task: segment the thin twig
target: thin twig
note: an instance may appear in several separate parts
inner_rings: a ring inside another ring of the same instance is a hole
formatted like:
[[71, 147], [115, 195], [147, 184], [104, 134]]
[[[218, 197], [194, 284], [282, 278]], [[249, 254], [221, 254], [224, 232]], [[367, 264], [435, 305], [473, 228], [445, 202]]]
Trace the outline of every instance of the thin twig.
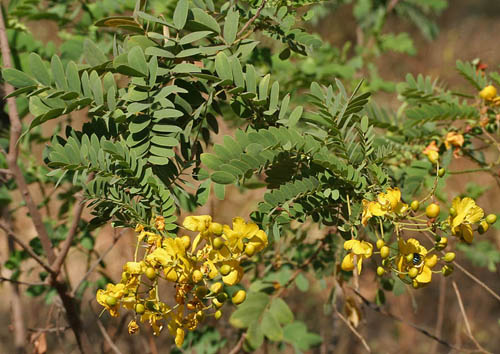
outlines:
[[72, 328], [70, 326], [66, 326], [64, 327], [58, 327], [40, 328], [28, 328], [28, 331], [33, 332], [37, 332], [35, 333], [42, 332], [49, 332], [47, 333], [53, 332], [57, 332], [69, 330]]
[[[56, 259], [52, 265], [55, 274], [58, 275], [65, 260], [76, 234], [83, 210], [85, 206], [83, 199], [83, 194], [80, 194], [77, 199], [74, 211], [74, 214], [71, 226], [68, 232], [66, 239], [62, 245], [61, 250]], [[94, 177], [94, 173], [92, 173], [88, 176], [87, 183], [91, 181]]]
[[30, 286], [34, 286], [47, 285], [47, 283], [41, 282], [37, 282], [33, 283], [21, 281], [16, 280], [0, 276], [0, 283], [6, 281], [4, 282], [8, 282], [12, 284]]
[[473, 335], [465, 310], [460, 293], [455, 281], [453, 279], [452, 283], [458, 302], [459, 307], [462, 315], [469, 338], [472, 340], [478, 349], [480, 351], [484, 353], [490, 353], [483, 348]]
[[246, 337], [246, 333], [243, 333], [235, 346], [228, 354], [237, 354], [241, 352], [243, 347], [244, 341]]
[[246, 23], [245, 24], [239, 32], [238, 31], [237, 37], [240, 37], [253, 22], [259, 17], [261, 12], [265, 6], [267, 2], [267, 0], [263, 0], [255, 15]]
[[371, 353], [371, 350], [365, 339], [363, 337], [351, 324], [334, 306], [334, 311], [335, 313], [347, 326], [356, 336], [362, 343], [367, 352]]
[[72, 296], [75, 296], [76, 293], [80, 287], [86, 279], [94, 270], [101, 262], [106, 256], [113, 248], [116, 244], [117, 242], [125, 232], [127, 230], [123, 230], [118, 233], [118, 235], [113, 239], [113, 243], [106, 249], [89, 269], [86, 273], [74, 288], [72, 292]]
[[479, 279], [462, 266], [456, 262], [452, 263], [459, 269], [467, 276], [474, 281], [488, 292], [499, 301], [500, 301], [500, 295], [499, 295], [495, 292], [483, 282]]
[[478, 350], [472, 349], [467, 349], [456, 346], [432, 334], [427, 330], [416, 325], [410, 322], [405, 321], [397, 316], [384, 310], [379, 306], [373, 303], [364, 297], [364, 296], [354, 289], [353, 290], [356, 294], [363, 302], [366, 305], [371, 309], [385, 316], [402, 323], [406, 324], [428, 337], [438, 342], [451, 349], [456, 350], [460, 352], [474, 352]]
[[7, 235], [9, 237], [26, 251], [30, 256], [32, 258], [38, 263], [47, 271], [52, 274], [52, 268], [34, 252], [30, 246], [26, 244], [16, 236], [12, 230], [6, 225], [4, 225], [1, 221], [0, 224], [0, 229], [2, 229]]
[[[446, 277], [441, 277], [439, 288], [439, 293], [438, 306], [436, 323], [435, 332], [435, 336], [440, 337], [441, 336], [444, 319], [444, 314], [446, 294]], [[438, 343], [434, 342], [430, 350], [431, 354], [437, 353]]]
[[115, 353], [116, 354], [123, 354], [111, 339], [108, 334], [105, 328], [99, 318], [96, 315], [96, 320], [100, 331], [106, 341], [110, 347]]

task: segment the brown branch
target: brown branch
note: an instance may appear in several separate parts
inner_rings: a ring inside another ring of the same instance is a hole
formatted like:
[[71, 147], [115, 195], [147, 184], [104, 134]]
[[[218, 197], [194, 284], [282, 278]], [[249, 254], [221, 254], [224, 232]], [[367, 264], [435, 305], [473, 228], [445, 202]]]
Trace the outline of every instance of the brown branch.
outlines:
[[459, 352], [476, 352], [476, 349], [467, 349], [456, 346], [446, 341], [441, 338], [434, 335], [425, 329], [418, 326], [410, 322], [408, 322], [384, 310], [379, 306], [373, 303], [364, 297], [364, 296], [354, 289], [353, 290], [356, 294], [363, 302], [367, 306], [371, 309], [383, 315], [401, 323], [406, 324], [428, 337], [451, 349], [457, 350]]
[[364, 338], [351, 324], [334, 306], [334, 311], [335, 313], [346, 325], [356, 336], [361, 342], [366, 350], [367, 350], [367, 352], [371, 353], [371, 350], [369, 346]]
[[455, 281], [453, 279], [452, 283], [458, 302], [459, 307], [462, 315], [469, 338], [473, 341], [476, 346], [478, 350], [484, 353], [490, 353], [483, 348], [473, 335], [468, 318], [466, 314], [465, 310], [460, 293]]
[[[22, 126], [17, 109], [15, 97], [11, 97], [7, 99], [9, 111], [10, 131], [9, 151], [7, 155], [7, 160], [9, 168], [13, 175], [20, 191], [25, 201], [37, 232], [50, 264], [55, 258], [51, 242], [46, 229], [43, 223], [42, 217], [30, 193], [24, 176], [18, 164], [19, 148], [17, 144], [22, 132]], [[6, 32], [2, 9], [0, 9], [0, 41], [3, 64], [3, 68], [12, 68], [11, 55]], [[14, 89], [10, 84], [5, 83], [5, 91], [6, 95], [13, 93]]]
[[246, 333], [243, 333], [235, 346], [228, 354], [237, 354], [241, 352], [243, 347], [244, 341], [246, 337]]
[[47, 283], [41, 282], [32, 283], [28, 282], [20, 281], [0, 276], [0, 283], [2, 282], [6, 282], [17, 285], [34, 286], [47, 285]]
[[86, 279], [94, 270], [101, 262], [106, 256], [113, 248], [121, 237], [125, 232], [127, 230], [121, 230], [116, 237], [114, 237], [112, 245], [109, 246], [100, 256], [88, 270], [86, 273], [77, 284], [74, 288], [72, 292], [72, 296], [76, 296], [75, 295], [79, 288]]
[[16, 236], [12, 230], [6, 225], [4, 225], [1, 221], [0, 223], [0, 229], [4, 230], [4, 231], [7, 235], [9, 237], [16, 243], [24, 249], [30, 256], [32, 258], [38, 263], [47, 271], [52, 274], [52, 268], [34, 252], [30, 246], [26, 244]]
[[[22, 132], [22, 124], [17, 110], [15, 98], [11, 97], [7, 99], [9, 108], [10, 132], [9, 151], [7, 155], [7, 160], [9, 168], [13, 175], [18, 187], [27, 206], [34, 226], [36, 230], [49, 264], [54, 264], [55, 256], [49, 236], [43, 222], [42, 217], [30, 193], [24, 176], [18, 164], [19, 148], [17, 144]], [[92, 347], [85, 332], [83, 330], [83, 325], [79, 316], [77, 305], [73, 298], [67, 293], [67, 288], [65, 283], [59, 281], [51, 269], [51, 284], [57, 291], [63, 303], [66, 312], [66, 316], [75, 336], [79, 348], [82, 353], [93, 353]], [[4, 68], [12, 68], [11, 58], [11, 54], [7, 37], [2, 8], [0, 8], [0, 44]], [[7, 95], [11, 94], [15, 89], [9, 84], [5, 84], [5, 91]], [[23, 247], [28, 251], [29, 248]]]
[[239, 32], [238, 31], [237, 37], [240, 37], [255, 20], [259, 17], [261, 12], [265, 6], [268, 0], [263, 0], [262, 3], [253, 17], [247, 22], [245, 24]]
[[[435, 336], [440, 337], [441, 336], [444, 319], [444, 314], [446, 294], [446, 277], [441, 277], [439, 288], [439, 293], [438, 306], [436, 323], [435, 332]], [[438, 343], [434, 342], [429, 352], [433, 354], [437, 353]]]
[[456, 262], [453, 262], [454, 265], [463, 272], [463, 273], [482, 287], [489, 293], [499, 301], [500, 301], [500, 295], [499, 295], [495, 292], [483, 282], [476, 277], [466, 269], [462, 266]]
[[115, 353], [116, 354], [122, 354], [122, 353], [112, 340], [106, 330], [99, 318], [96, 315], [96, 320], [100, 331], [106, 341], [110, 347]]
[[[59, 274], [62, 266], [70, 249], [77, 232], [79, 222], [81, 218], [82, 213], [85, 206], [83, 199], [83, 194], [80, 194], [77, 199], [76, 204], [74, 210], [74, 214], [71, 226], [68, 232], [68, 234], [63, 244], [62, 245], [61, 250], [53, 264], [51, 265], [55, 275]], [[88, 176], [87, 183], [91, 181], [94, 177], [94, 173], [92, 173]]]

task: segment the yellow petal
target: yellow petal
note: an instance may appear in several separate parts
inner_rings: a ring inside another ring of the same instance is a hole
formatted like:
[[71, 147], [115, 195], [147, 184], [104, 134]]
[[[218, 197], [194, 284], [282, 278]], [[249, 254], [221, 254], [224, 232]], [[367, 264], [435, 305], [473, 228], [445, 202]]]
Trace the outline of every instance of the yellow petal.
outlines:
[[354, 260], [353, 254], [349, 253], [344, 258], [341, 264], [341, 269], [345, 271], [352, 271], [354, 268], [354, 264], [353, 260]]
[[437, 263], [438, 259], [437, 255], [433, 254], [434, 255], [427, 256], [425, 259], [425, 266], [430, 267], [428, 268], [433, 268]]
[[424, 265], [422, 272], [414, 279], [419, 283], [427, 283], [431, 282], [432, 274], [432, 272], [430, 268]]

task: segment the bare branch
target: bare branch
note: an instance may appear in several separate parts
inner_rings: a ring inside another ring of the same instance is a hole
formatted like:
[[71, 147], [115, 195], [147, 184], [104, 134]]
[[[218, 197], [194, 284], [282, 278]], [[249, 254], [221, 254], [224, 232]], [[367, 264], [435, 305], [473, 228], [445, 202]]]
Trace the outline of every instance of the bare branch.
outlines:
[[237, 354], [241, 352], [243, 347], [244, 341], [246, 337], [246, 333], [243, 333], [235, 346], [228, 354]]
[[477, 346], [478, 350], [484, 353], [490, 353], [483, 348], [473, 335], [465, 310], [460, 293], [455, 281], [453, 279], [452, 283], [458, 302], [459, 307], [462, 315], [469, 338], [473, 341], [476, 346]]
[[364, 338], [351, 324], [334, 306], [334, 311], [335, 313], [346, 325], [355, 335], [361, 342], [366, 350], [367, 350], [367, 352], [371, 353], [371, 350], [369, 346]]
[[263, 0], [255, 15], [246, 23], [245, 24], [239, 32], [238, 31], [237, 37], [240, 37], [255, 20], [259, 17], [261, 12], [265, 6], [267, 2], [267, 0]]
[[96, 315], [96, 320], [100, 331], [106, 341], [115, 354], [122, 354], [122, 353], [112, 340], [108, 334], [105, 328], [99, 318]]

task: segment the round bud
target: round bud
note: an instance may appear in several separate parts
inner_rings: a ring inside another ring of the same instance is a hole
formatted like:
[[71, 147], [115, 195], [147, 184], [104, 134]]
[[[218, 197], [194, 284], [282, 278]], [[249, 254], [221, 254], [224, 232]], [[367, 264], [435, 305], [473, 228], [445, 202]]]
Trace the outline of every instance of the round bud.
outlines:
[[429, 218], [435, 218], [439, 215], [440, 211], [440, 207], [436, 203], [432, 203], [428, 205], [426, 209], [426, 216]]
[[255, 254], [256, 250], [255, 246], [251, 244], [247, 244], [245, 247], [245, 253], [248, 257], [252, 257]]
[[218, 320], [222, 317], [222, 312], [219, 310], [217, 310], [214, 314], [215, 319]]
[[441, 237], [440, 241], [439, 242], [440, 246], [441, 244], [444, 249], [446, 247], [448, 242], [448, 238], [446, 237]]
[[193, 301], [189, 301], [186, 305], [186, 308], [191, 311], [195, 309], [196, 309], [196, 305]]
[[452, 274], [454, 269], [452, 265], [451, 264], [447, 264], [443, 266], [441, 270], [443, 275], [446, 276], [448, 276]]
[[385, 269], [383, 267], [379, 266], [376, 271], [378, 276], [383, 276], [385, 272]]
[[380, 250], [381, 257], [384, 259], [388, 257], [390, 255], [390, 251], [389, 247], [385, 246], [383, 246]]
[[194, 270], [192, 274], [192, 279], [194, 283], [197, 283], [201, 281], [203, 277], [203, 275], [201, 271], [199, 270]]
[[204, 286], [198, 286], [195, 292], [197, 298], [198, 297], [200, 299], [204, 298], [207, 294], [208, 293], [208, 289]]
[[418, 269], [414, 267], [412, 268], [408, 271], [408, 273], [409, 277], [413, 279], [413, 278], [417, 277], [418, 273]]
[[385, 244], [385, 243], [382, 239], [378, 239], [376, 242], [376, 245], [377, 249], [381, 249]]
[[218, 237], [213, 240], [213, 245], [214, 249], [218, 249], [217, 250], [222, 248], [224, 244], [224, 239], [222, 237]]
[[223, 231], [223, 228], [221, 224], [214, 222], [212, 222], [209, 227], [209, 231], [213, 234], [217, 235], [221, 235]]
[[239, 290], [233, 295], [232, 300], [233, 304], [238, 305], [244, 302], [246, 298], [246, 292], [243, 290]]
[[122, 272], [121, 278], [121, 282], [123, 283], [127, 283], [128, 280], [128, 276], [126, 272]]
[[215, 282], [217, 283], [213, 283], [210, 287], [210, 290], [211, 292], [216, 294], [220, 292], [223, 288], [223, 284], [220, 282]]
[[479, 95], [482, 99], [487, 100], [491, 100], [496, 97], [497, 93], [497, 90], [493, 85], [489, 85], [485, 87], [479, 92]]
[[443, 177], [445, 175], [445, 171], [446, 172], [444, 168], [442, 168], [438, 170], [438, 175], [439, 177]]
[[185, 235], [181, 237], [181, 240], [183, 245], [186, 250], [190, 245], [191, 240], [189, 236]]
[[449, 213], [451, 217], [455, 217], [457, 214], [457, 212], [455, 208], [451, 207], [449, 210]]
[[216, 298], [220, 303], [224, 303], [227, 300], [228, 296], [227, 294], [223, 292], [223, 293], [218, 294], [216, 297]]
[[106, 301], [105, 299], [107, 305], [113, 307], [111, 306], [115, 306], [117, 303], [117, 298], [113, 296], [110, 296], [110, 295], [106, 297]]
[[412, 286], [415, 290], [416, 289], [419, 287], [419, 283], [414, 279], [412, 282]]
[[489, 214], [486, 218], [486, 222], [491, 225], [495, 223], [497, 219], [497, 216], [494, 214]]
[[222, 275], [224, 276], [228, 275], [231, 271], [231, 267], [227, 264], [223, 264], [225, 265], [221, 266], [219, 270]]
[[148, 279], [153, 280], [155, 279], [157, 275], [155, 269], [152, 267], [148, 267], [145, 273]]
[[145, 311], [145, 306], [143, 304], [139, 303], [135, 305], [135, 312], [138, 314], [143, 314]]
[[446, 262], [452, 262], [454, 261], [456, 256], [454, 252], [450, 252], [446, 253], [442, 259]]
[[484, 234], [489, 228], [489, 224], [485, 221], [483, 221], [485, 220], [481, 221], [478, 228], [478, 232], [481, 234]]
[[419, 209], [420, 205], [419, 201], [417, 200], [413, 200], [410, 205], [410, 206], [413, 211], [417, 211]]
[[215, 297], [213, 300], [212, 298], [212, 304], [217, 308], [219, 308], [223, 306], [223, 303], [219, 302]]
[[409, 253], [411, 254], [407, 254], [405, 257], [406, 261], [410, 263], [411, 262], [412, 262], [414, 257], [413, 253]]
[[205, 318], [205, 313], [201, 310], [197, 312], [196, 315], [195, 315], [198, 322], [202, 322]]

